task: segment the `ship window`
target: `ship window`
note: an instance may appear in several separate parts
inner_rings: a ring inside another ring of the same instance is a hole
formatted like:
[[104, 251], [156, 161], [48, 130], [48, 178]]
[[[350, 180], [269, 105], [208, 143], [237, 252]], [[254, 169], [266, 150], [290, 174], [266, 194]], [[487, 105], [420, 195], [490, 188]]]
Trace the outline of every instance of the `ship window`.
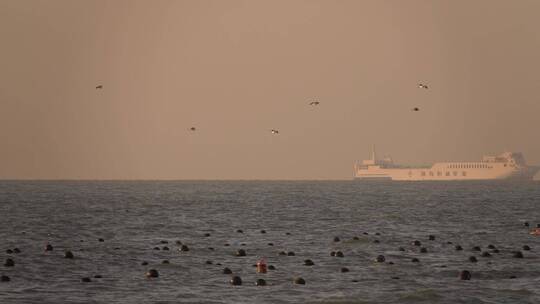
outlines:
[[446, 176], [450, 176], [450, 171], [447, 171], [446, 174]]
[[453, 175], [456, 176], [457, 176], [458, 172], [457, 171], [453, 171]]
[[421, 174], [421, 176], [425, 176], [426, 175], [425, 171], [422, 171]]
[[462, 176], [466, 176], [467, 174], [466, 170], [465, 172], [464, 170], [462, 173]]
[[434, 174], [431, 170], [429, 173], [430, 176], [434, 176]]
[[437, 176], [442, 176], [442, 172], [438, 171], [437, 174]]

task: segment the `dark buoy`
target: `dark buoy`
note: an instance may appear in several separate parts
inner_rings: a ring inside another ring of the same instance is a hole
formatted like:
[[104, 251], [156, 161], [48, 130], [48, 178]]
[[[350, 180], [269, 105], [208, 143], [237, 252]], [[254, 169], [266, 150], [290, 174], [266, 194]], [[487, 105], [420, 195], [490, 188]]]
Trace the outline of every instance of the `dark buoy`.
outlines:
[[242, 285], [242, 281], [240, 277], [238, 276], [233, 276], [230, 281], [230, 284], [235, 285], [235, 286]]
[[208, 265], [212, 265], [214, 263], [210, 260], [208, 260], [204, 263]]
[[355, 236], [354, 235], [353, 240], [356, 241], [360, 240], [359, 237]]
[[291, 235], [291, 233], [289, 232], [284, 233], [287, 235]]
[[340, 238], [336, 236], [337, 237], [334, 237], [333, 241], [336, 242], [340, 242]]
[[0, 282], [8, 282], [10, 281], [10, 277], [9, 277], [5, 275], [1, 275], [0, 278]]
[[304, 265], [307, 266], [313, 266], [314, 264], [315, 263], [311, 260], [309, 259], [305, 259], [307, 260], [304, 260]]
[[14, 267], [15, 265], [15, 263], [13, 259], [9, 258], [8, 257], [5, 261], [4, 266], [7, 267]]
[[45, 251], [52, 251], [53, 250], [53, 246], [51, 244], [47, 244], [45, 247]]
[[168, 241], [166, 240], [161, 240], [160, 243], [163, 244], [168, 244]]
[[419, 263], [420, 262], [418, 258], [412, 258], [411, 262], [415, 263]]
[[472, 249], [472, 251], [481, 251], [481, 247], [479, 246], [474, 246]]
[[394, 262], [391, 261], [387, 263], [390, 265], [394, 265]]
[[427, 253], [428, 252], [427, 249], [428, 248], [422, 247], [420, 250], [421, 253]]
[[280, 255], [286, 255], [288, 254], [284, 251], [281, 251], [277, 254]]
[[275, 266], [273, 265], [269, 265], [268, 268], [270, 270], [276, 270]]
[[66, 251], [64, 254], [64, 258], [69, 259], [73, 259], [74, 257], [73, 253], [70, 251]]
[[236, 253], [235, 255], [239, 257], [247, 256], [246, 255], [246, 251], [243, 249], [239, 249]]
[[401, 251], [405, 251], [405, 248], [403, 247], [399, 247], [398, 250]]
[[335, 254], [336, 258], [337, 257], [343, 258], [344, 256], [343, 252], [339, 251], [338, 250]]
[[334, 251], [333, 250], [330, 254], [330, 256], [336, 257], [334, 256], [336, 256], [336, 252]]
[[376, 232], [375, 235], [380, 235], [380, 233], [378, 232]]
[[435, 240], [435, 236], [433, 235], [429, 235], [428, 238], [430, 240]]
[[521, 251], [516, 251], [513, 253], [513, 257], [516, 258], [524, 258], [524, 257]]
[[169, 260], [164, 260], [163, 259], [162, 264], [170, 264]]
[[525, 245], [521, 248], [526, 251], [528, 251], [532, 249], [527, 245]]
[[508, 278], [511, 279], [513, 279], [518, 278], [514, 275], [512, 275]]
[[81, 277], [81, 282], [86, 282], [84, 283], [91, 282], [91, 279], [88, 277], [83, 277], [82, 279]]
[[372, 242], [377, 244], [380, 243], [380, 241], [376, 239]]
[[148, 270], [145, 274], [145, 276], [148, 278], [155, 278], [159, 277], [159, 274], [157, 270], [155, 269], [152, 269]]
[[176, 243], [178, 245], [182, 245], [182, 242], [179, 240], [177, 240]]
[[232, 274], [232, 270], [230, 268], [226, 267], [225, 267], [222, 272], [224, 273], [222, 274]]
[[385, 262], [385, 258], [384, 255], [378, 255], [375, 260], [376, 262], [380, 263]]
[[471, 256], [468, 258], [469, 262], [476, 263], [477, 262], [477, 258], [475, 256]]
[[262, 234], [265, 234], [267, 232], [264, 230], [260, 230], [261, 235]]
[[104, 242], [104, 239], [103, 238], [99, 238], [99, 242]]
[[445, 243], [450, 245], [454, 243], [450, 241], [449, 241], [448, 241]]
[[243, 230], [239, 229], [235, 231], [238, 233], [243, 233]]
[[184, 245], [181, 246], [180, 251], [189, 251], [190, 250], [188, 246], [184, 244]]
[[343, 273], [349, 272], [349, 269], [345, 267], [342, 267], [340, 271]]
[[524, 225], [525, 227], [529, 227], [529, 223], [528, 222], [524, 222]]
[[463, 250], [462, 246], [458, 245], [457, 245], [454, 247], [456, 251], [462, 251]]
[[411, 243], [415, 246], [421, 246], [421, 242], [417, 240], [416, 240]]
[[271, 243], [267, 243], [268, 246], [274, 246], [274, 244], [270, 242]]
[[293, 251], [289, 251], [287, 254], [287, 256], [295, 256], [295, 253]]
[[9, 249], [7, 249], [6, 252], [8, 254], [13, 254], [13, 250]]
[[141, 265], [145, 266], [143, 265], [148, 265], [148, 262], [147, 261], [143, 261], [141, 264]]
[[266, 281], [263, 279], [257, 279], [257, 281], [255, 283], [256, 286], [266, 286]]
[[158, 247], [154, 247], [153, 250], [162, 250]]
[[491, 254], [489, 252], [485, 251], [483, 252], [482, 252], [481, 256], [484, 257], [491, 257]]
[[306, 283], [304, 279], [300, 277], [296, 278], [294, 278], [293, 283], [296, 284], [305, 285]]
[[470, 280], [471, 278], [471, 274], [468, 270], [464, 270], [460, 272], [459, 277], [462, 280]]
[[205, 233], [204, 235], [205, 237], [209, 237], [212, 235], [209, 233]]
[[490, 244], [486, 247], [489, 249], [495, 249], [496, 247], [494, 245]]
[[367, 232], [363, 232], [364, 235], [369, 235], [369, 233]]
[[495, 253], [499, 253], [499, 250], [497, 249], [493, 249], [492, 252]]
[[96, 275], [93, 277], [97, 279], [102, 278], [102, 275]]
[[162, 246], [162, 250], [166, 251], [170, 250], [169, 247], [165, 246], [163, 248]]
[[214, 251], [215, 249], [212, 247], [208, 247], [208, 250]]

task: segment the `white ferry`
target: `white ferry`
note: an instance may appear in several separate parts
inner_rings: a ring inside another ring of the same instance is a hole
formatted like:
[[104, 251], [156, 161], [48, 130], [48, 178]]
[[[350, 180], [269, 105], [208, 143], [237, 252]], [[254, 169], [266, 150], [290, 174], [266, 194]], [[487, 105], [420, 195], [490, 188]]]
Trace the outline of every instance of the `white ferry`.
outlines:
[[496, 156], [484, 156], [481, 162], [440, 162], [427, 166], [418, 166], [412, 167], [396, 165], [390, 157], [386, 157], [382, 159], [377, 159], [373, 148], [372, 158], [364, 161], [355, 163], [354, 168], [354, 179], [371, 180], [375, 179], [403, 181], [428, 181], [469, 180], [496, 180], [505, 179], [532, 180], [534, 176], [540, 169], [538, 166], [528, 166], [522, 154], [518, 152], [506, 152]]

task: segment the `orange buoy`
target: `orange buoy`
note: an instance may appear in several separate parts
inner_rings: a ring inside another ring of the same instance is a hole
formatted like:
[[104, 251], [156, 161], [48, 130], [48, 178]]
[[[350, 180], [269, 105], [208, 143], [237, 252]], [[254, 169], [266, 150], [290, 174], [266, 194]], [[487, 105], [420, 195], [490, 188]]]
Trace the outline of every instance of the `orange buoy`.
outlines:
[[530, 232], [529, 234], [531, 235], [540, 236], [540, 228], [536, 228], [531, 231]]
[[257, 263], [256, 265], [257, 271], [257, 273], [266, 273], [267, 271], [267, 267], [266, 263], [264, 259], [260, 259]]

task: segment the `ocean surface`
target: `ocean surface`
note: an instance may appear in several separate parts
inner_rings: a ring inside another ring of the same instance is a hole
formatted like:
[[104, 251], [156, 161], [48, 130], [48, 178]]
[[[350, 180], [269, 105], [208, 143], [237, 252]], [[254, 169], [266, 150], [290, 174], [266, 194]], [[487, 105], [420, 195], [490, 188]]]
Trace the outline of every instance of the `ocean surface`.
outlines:
[[[10, 276], [10, 282], [0, 282], [0, 303], [379, 303], [540, 303], [540, 237], [527, 233], [540, 222], [540, 182], [521, 183], [499, 182], [414, 182], [290, 181], [20, 181], [0, 181], [0, 275]], [[276, 269], [259, 275], [253, 266], [261, 256]], [[231, 276], [222, 272], [227, 266], [244, 281], [240, 287], [229, 284]], [[457, 278], [462, 269], [473, 273], [470, 281]], [[148, 269], [159, 270], [159, 278], [145, 278]], [[180, 251], [176, 241], [189, 245], [190, 251]], [[295, 277], [305, 278], [306, 285], [292, 284]], [[491, 253], [492, 257], [483, 257], [472, 246]], [[64, 259], [64, 250], [71, 250], [76, 258]], [[14, 259], [15, 267], [4, 267], [6, 258]], [[266, 279], [267, 286], [254, 286], [258, 278]], [[248, 252], [245, 257], [234, 256], [239, 248]], [[330, 256], [331, 251], [344, 252], [344, 258]], [[377, 255], [385, 255], [385, 263], [375, 262]], [[515, 250], [522, 251], [524, 258], [513, 258]], [[293, 251], [295, 256], [278, 255], [280, 251]], [[52, 252], [43, 250], [48, 242], [55, 248]], [[304, 266], [305, 259], [313, 260], [314, 266]], [[469, 262], [469, 256], [477, 256], [478, 263]], [[458, 243], [465, 249], [459, 252], [453, 248]], [[90, 277], [92, 282], [81, 282], [82, 277]], [[18, 247], [21, 253], [6, 253]], [[491, 243], [500, 253], [487, 248]], [[421, 241], [421, 246], [413, 246], [415, 240]], [[427, 253], [420, 253], [420, 247], [427, 248]], [[410, 262], [412, 258], [419, 258], [419, 263]], [[346, 266], [350, 272], [340, 272]]]

